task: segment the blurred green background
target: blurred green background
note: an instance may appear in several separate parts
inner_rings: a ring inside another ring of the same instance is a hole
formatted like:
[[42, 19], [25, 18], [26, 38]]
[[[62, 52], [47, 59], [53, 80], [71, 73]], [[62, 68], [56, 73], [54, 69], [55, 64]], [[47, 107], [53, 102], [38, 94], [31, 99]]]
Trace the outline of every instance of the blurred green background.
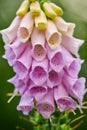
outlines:
[[[2, 59], [2, 55], [4, 54], [4, 47], [3, 49], [4, 44], [0, 34], [0, 130], [16, 130], [16, 126], [23, 126], [27, 130], [32, 129], [28, 123], [24, 121], [19, 119], [19, 116], [23, 114], [22, 113], [17, 111], [16, 108], [17, 105], [19, 101], [19, 99], [18, 97], [14, 98], [10, 104], [7, 104], [7, 101], [9, 97], [6, 96], [6, 94], [13, 91], [13, 87], [11, 84], [7, 83], [7, 80], [13, 76], [14, 74], [12, 70], [12, 68], [10, 68], [6, 60]], [[67, 21], [76, 23], [76, 26], [74, 36], [85, 40], [85, 41], [81, 48], [79, 52], [82, 59], [85, 59], [85, 61], [82, 67], [80, 74], [80, 76], [84, 76], [87, 80], [87, 0], [51, 0], [62, 7], [64, 11], [63, 18]], [[22, 1], [23, 0], [9, 0], [3, 1], [5, 0], [0, 0], [0, 30], [5, 28], [9, 26], [12, 20], [15, 16], [15, 13], [19, 6]], [[83, 124], [76, 130], [86, 130], [87, 128], [87, 116], [86, 116], [83, 121], [84, 121]], [[85, 95], [85, 102], [87, 99], [87, 95]], [[87, 110], [83, 112], [86, 114], [87, 114]], [[75, 118], [75, 116], [71, 117], [71, 118]], [[87, 87], [87, 83], [86, 81], [86, 85]]]

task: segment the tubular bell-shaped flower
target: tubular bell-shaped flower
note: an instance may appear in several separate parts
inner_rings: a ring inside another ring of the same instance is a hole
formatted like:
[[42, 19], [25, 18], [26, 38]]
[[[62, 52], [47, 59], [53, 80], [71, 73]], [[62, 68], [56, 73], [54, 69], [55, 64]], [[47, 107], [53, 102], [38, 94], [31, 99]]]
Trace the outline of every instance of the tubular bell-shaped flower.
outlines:
[[16, 75], [7, 81], [10, 83], [12, 83], [15, 87], [15, 88], [18, 92], [19, 93], [22, 95], [26, 90], [28, 86], [27, 85], [27, 80], [29, 79], [23, 79], [25, 80], [19, 79], [19, 77], [16, 73]]
[[65, 111], [65, 109], [71, 109], [69, 110], [74, 111], [76, 107], [77, 103], [70, 97], [69, 96], [67, 92], [62, 84], [58, 85], [58, 86], [54, 88], [54, 96], [56, 103], [58, 107], [61, 112]]
[[49, 89], [47, 93], [46, 93], [42, 99], [38, 100], [37, 101], [36, 108], [37, 106], [38, 113], [39, 111], [41, 115], [45, 118], [49, 118], [54, 111], [55, 111], [54, 104], [53, 91], [54, 90]]
[[35, 28], [34, 29], [31, 36], [32, 50], [32, 54], [33, 58], [37, 61], [41, 61], [46, 57], [46, 53], [45, 42], [45, 35], [43, 31], [41, 30], [39, 30]]
[[14, 65], [14, 64], [16, 61], [22, 54], [27, 46], [27, 43], [23, 44], [19, 41], [20, 40], [16, 38], [14, 42], [11, 44], [7, 44], [4, 46], [5, 50], [5, 55], [4, 55], [7, 60], [8, 58], [8, 62], [10, 66]]
[[70, 76], [76, 78], [74, 77], [78, 77], [78, 74], [81, 68], [81, 65], [83, 62], [84, 61], [79, 58], [76, 58], [71, 55], [69, 51], [68, 53], [68, 50], [62, 46], [61, 45], [62, 48], [65, 61], [65, 65], [64, 68], [68, 73]]
[[47, 45], [48, 55], [48, 57], [50, 61], [50, 64], [51, 68], [57, 72], [60, 72], [63, 68], [65, 65], [65, 61], [64, 57], [61, 47], [61, 45], [58, 49], [54, 50], [50, 49]]
[[45, 95], [47, 91], [47, 86], [45, 82], [43, 85], [40, 85], [42, 86], [34, 84], [33, 81], [30, 81], [29, 88], [31, 95], [37, 100], [41, 98]]
[[[78, 38], [71, 37], [64, 35], [62, 35], [62, 45], [71, 53], [77, 57], [79, 57], [79, 56], [78, 52], [81, 45], [83, 44], [84, 40], [76, 39]], [[66, 43], [67, 43], [67, 44], [66, 45]]]
[[31, 95], [30, 95], [28, 91], [27, 91], [22, 95], [19, 105], [17, 106], [17, 110], [19, 110], [24, 111], [22, 112], [26, 115], [28, 115], [29, 112], [33, 109], [34, 105], [33, 99]]
[[82, 104], [83, 98], [84, 93], [85, 95], [85, 78], [81, 77], [82, 78], [74, 78], [70, 77], [66, 72], [63, 77], [63, 83], [68, 93], [73, 97], [77, 99], [80, 104]]
[[28, 12], [23, 18], [18, 29], [17, 34], [17, 35], [21, 42], [27, 42], [29, 40], [31, 33], [33, 29], [34, 23], [33, 18], [30, 12]]
[[57, 28], [61, 33], [65, 35], [72, 36], [74, 31], [75, 25], [74, 23], [65, 22], [63, 18], [59, 16], [55, 18], [54, 21], [55, 24]]
[[17, 16], [16, 16], [9, 27], [5, 29], [0, 31], [0, 33], [2, 34], [3, 42], [4, 40], [5, 44], [9, 44], [13, 42], [15, 39], [17, 35], [17, 30], [20, 24], [21, 20], [21, 18]]
[[55, 86], [59, 85], [61, 83], [62, 79], [63, 72], [59, 72], [59, 73], [55, 71], [51, 68], [49, 70], [47, 82], [48, 87], [53, 88]]
[[[32, 62], [31, 51], [31, 45], [27, 45], [26, 49], [24, 51], [20, 57], [21, 58], [18, 58], [13, 66], [14, 71], [18, 74], [21, 79], [25, 77], [27, 75], [30, 68]], [[29, 44], [29, 43], [28, 42], [28, 44]]]
[[47, 41], [50, 48], [53, 49], [57, 49], [59, 46], [62, 40], [61, 37], [61, 33], [59, 32], [58, 31], [54, 23], [50, 20], [48, 20], [47, 24], [47, 28], [45, 32], [46, 38]]
[[33, 82], [37, 85], [43, 85], [43, 83], [45, 83], [48, 77], [48, 61], [49, 60], [45, 59], [44, 60], [40, 62], [35, 62], [37, 61], [33, 60], [32, 65], [32, 69], [30, 73], [30, 77], [32, 81], [35, 81]]

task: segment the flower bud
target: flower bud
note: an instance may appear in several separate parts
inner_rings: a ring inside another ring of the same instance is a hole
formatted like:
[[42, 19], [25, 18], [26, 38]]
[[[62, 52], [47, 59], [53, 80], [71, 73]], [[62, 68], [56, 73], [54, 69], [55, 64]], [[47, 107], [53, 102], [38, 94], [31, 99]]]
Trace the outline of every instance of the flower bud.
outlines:
[[37, 1], [33, 2], [30, 4], [30, 12], [31, 12], [33, 16], [37, 16], [40, 15], [40, 11], [41, 11], [39, 2]]
[[47, 17], [52, 18], [50, 19], [54, 19], [57, 15], [56, 13], [52, 8], [49, 3], [45, 2], [43, 5], [43, 9]]
[[58, 6], [53, 3], [49, 3], [54, 11], [55, 11], [58, 16], [64, 15], [63, 14], [63, 10]]
[[31, 2], [35, 2], [37, 0], [28, 0]]
[[42, 30], [46, 29], [47, 25], [47, 20], [45, 15], [43, 11], [41, 9], [40, 15], [36, 17], [35, 18], [35, 27], [38, 29]]
[[28, 12], [29, 4], [30, 4], [29, 0], [24, 0], [21, 5], [17, 12], [16, 13], [17, 16], [23, 16]]

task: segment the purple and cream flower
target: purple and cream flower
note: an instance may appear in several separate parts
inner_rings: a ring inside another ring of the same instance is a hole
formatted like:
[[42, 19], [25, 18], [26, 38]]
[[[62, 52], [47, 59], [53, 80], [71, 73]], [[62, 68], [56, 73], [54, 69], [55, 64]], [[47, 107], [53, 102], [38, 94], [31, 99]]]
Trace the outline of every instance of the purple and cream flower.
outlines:
[[[52, 8], [51, 12], [49, 12], [49, 10], [44, 7], [44, 9], [40, 9], [38, 15], [32, 15], [32, 9], [28, 10], [29, 2], [28, 0], [28, 7], [26, 2], [26, 9], [24, 5], [23, 11], [21, 6], [20, 10], [17, 13], [18, 16], [15, 17], [10, 26], [6, 29], [0, 31], [2, 35], [3, 40], [5, 43], [4, 50], [5, 48], [5, 53], [3, 56], [3, 58], [7, 59], [9, 65], [13, 67], [13, 71], [15, 72], [15, 76], [8, 80], [8, 82], [12, 83], [15, 87], [15, 93], [11, 99], [9, 101], [18, 93], [20, 94], [20, 101], [17, 107], [17, 110], [21, 110], [25, 115], [28, 115], [31, 110], [35, 107], [36, 107], [38, 112], [45, 118], [48, 119], [55, 111], [55, 104], [56, 104], [59, 111], [62, 112], [67, 110], [68, 109], [72, 112], [74, 112], [79, 105], [81, 109], [83, 104], [84, 95], [87, 91], [85, 88], [85, 79], [84, 77], [80, 77], [78, 76], [81, 69], [81, 66], [84, 61], [85, 60], [81, 60], [78, 52], [80, 47], [83, 43], [84, 41], [76, 38], [73, 36], [75, 25], [74, 23], [70, 23], [65, 21], [61, 16], [61, 12], [60, 11], [60, 15], [55, 14], [59, 12], [59, 8], [62, 11], [61, 8], [57, 7], [58, 6], [55, 7], [57, 11], [56, 13], [53, 4], [51, 4]], [[37, 11], [36, 5], [32, 8], [36, 10], [33, 11]], [[51, 15], [49, 16], [50, 20], [48, 18], [48, 11]], [[45, 2], [44, 6], [50, 4]], [[30, 4], [30, 6], [32, 2], [31, 0]], [[39, 1], [38, 4], [40, 4]]]

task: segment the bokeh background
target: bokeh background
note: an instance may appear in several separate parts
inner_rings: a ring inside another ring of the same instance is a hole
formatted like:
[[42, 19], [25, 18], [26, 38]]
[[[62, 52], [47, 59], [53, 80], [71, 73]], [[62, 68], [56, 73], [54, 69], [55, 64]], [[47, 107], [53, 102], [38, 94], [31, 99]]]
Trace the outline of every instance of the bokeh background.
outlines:
[[[22, 113], [17, 111], [16, 108], [17, 105], [19, 101], [19, 97], [14, 98], [10, 104], [6, 103], [9, 98], [6, 94], [12, 92], [14, 87], [11, 84], [7, 83], [7, 80], [14, 75], [12, 68], [8, 65], [7, 61], [2, 58], [2, 56], [4, 53], [4, 47], [3, 49], [4, 44], [0, 34], [0, 130], [16, 130], [16, 126], [21, 126], [25, 128], [28, 130], [32, 129], [32, 128], [29, 123], [28, 123], [25, 121], [19, 119], [20, 116], [22, 116]], [[75, 33], [74, 31], [74, 36], [81, 39], [84, 39], [85, 41], [81, 48], [79, 52], [82, 59], [85, 59], [85, 61], [80, 72], [79, 76], [84, 76], [87, 80], [87, 0], [51, 0], [62, 7], [64, 11], [63, 17], [66, 21], [73, 22], [76, 24]], [[15, 17], [15, 13], [19, 6], [22, 1], [23, 0], [0, 0], [0, 30], [5, 28], [9, 26], [13, 18]], [[83, 124], [78, 128], [75, 130], [86, 130], [87, 128], [87, 116], [83, 119]], [[85, 101], [87, 101], [87, 95], [86, 93], [84, 100]], [[71, 118], [76, 118], [76, 117], [71, 115]], [[85, 110], [84, 113], [87, 114], [87, 110]], [[86, 81], [86, 85], [87, 87], [87, 83]], [[77, 112], [78, 113], [77, 116], [80, 114]], [[80, 121], [76, 122], [77, 123]]]

